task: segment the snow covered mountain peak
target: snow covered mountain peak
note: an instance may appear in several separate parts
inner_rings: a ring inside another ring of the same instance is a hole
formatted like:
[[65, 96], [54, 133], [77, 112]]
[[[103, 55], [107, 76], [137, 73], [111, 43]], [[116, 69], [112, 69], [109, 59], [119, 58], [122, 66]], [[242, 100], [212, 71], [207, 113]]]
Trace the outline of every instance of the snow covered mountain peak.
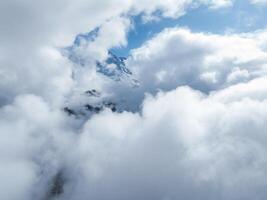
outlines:
[[67, 57], [70, 61], [74, 63], [79, 67], [92, 67], [95, 63], [96, 72], [101, 74], [117, 82], [122, 82], [123, 84], [127, 84], [132, 87], [139, 87], [139, 82], [132, 71], [126, 66], [126, 62], [127, 58], [126, 57], [122, 57], [115, 55], [112, 51], [108, 50], [108, 56], [106, 60], [102, 61], [95, 58], [89, 53], [87, 54], [85, 50], [89, 44], [94, 42], [98, 36], [99, 32], [99, 28], [97, 28], [92, 31], [88, 33], [83, 34], [79, 34], [75, 39], [72, 45], [63, 49], [62, 50], [62, 54]]

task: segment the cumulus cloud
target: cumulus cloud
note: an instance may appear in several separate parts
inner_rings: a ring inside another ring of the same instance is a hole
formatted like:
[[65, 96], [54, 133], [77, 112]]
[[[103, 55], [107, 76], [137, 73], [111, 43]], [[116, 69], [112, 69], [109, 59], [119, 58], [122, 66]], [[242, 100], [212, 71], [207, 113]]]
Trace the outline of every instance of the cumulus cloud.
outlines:
[[220, 35], [200, 33], [194, 33], [187, 29], [183, 28], [171, 28], [164, 31], [154, 37], [140, 48], [133, 50], [130, 58], [127, 63], [134, 69], [145, 88], [150, 90], [161, 89], [168, 90], [173, 89], [179, 85], [188, 85], [203, 92], [207, 92], [225, 87], [234, 83], [244, 82], [266, 74], [266, 66], [267, 58], [266, 49], [262, 48], [262, 43], [267, 40], [262, 37], [263, 33], [231, 35]]
[[[162, 3], [162, 1], [123, 1], [113, 0], [108, 2], [104, 1], [93, 1], [79, 0], [74, 2], [70, 0], [66, 1], [61, 0], [53, 1], [38, 2], [31, 0], [24, 1], [14, 0], [10, 1], [6, 0], [0, 2], [0, 25], [1, 57], [0, 86], [3, 91], [0, 100], [1, 104], [5, 104], [9, 101], [15, 98], [16, 94], [33, 93], [48, 99], [48, 96], [59, 96], [66, 95], [69, 91], [71, 87], [70, 73], [70, 66], [65, 61], [48, 63], [54, 59], [54, 54], [44, 53], [43, 49], [49, 49], [57, 52], [57, 48], [70, 45], [73, 39], [77, 34], [87, 32], [103, 24], [102, 31], [95, 44], [91, 46], [91, 51], [102, 57], [107, 53], [107, 48], [126, 44], [125, 35], [130, 25], [126, 18], [119, 18], [123, 15], [136, 15], [142, 13], [146, 15], [152, 15], [158, 11], [162, 13], [162, 17], [178, 17], [184, 14], [191, 5], [196, 4], [209, 5], [211, 1], [189, 1], [173, 0]], [[36, 78], [38, 74], [42, 74], [42, 78]], [[111, 36], [114, 40], [109, 40]], [[69, 86], [65, 86], [68, 81]], [[59, 74], [61, 70], [62, 74]], [[38, 89], [34, 88], [38, 86]]]
[[[155, 96], [150, 95], [145, 98], [141, 113], [113, 113], [107, 110], [93, 117], [80, 129], [73, 129], [67, 118], [62, 113], [50, 108], [47, 103], [38, 97], [32, 96], [19, 96], [12, 105], [1, 108], [1, 120], [1, 158], [3, 174], [9, 181], [3, 183], [2, 197], [9, 199], [26, 199], [47, 197], [50, 187], [50, 180], [59, 170], [64, 172], [64, 192], [57, 199], [82, 199], [86, 198], [97, 199], [107, 198], [112, 199], [145, 199], [149, 198], [170, 199], [184, 198], [195, 199], [203, 198], [208, 199], [220, 198], [225, 199], [250, 199], [254, 197], [258, 199], [264, 199], [266, 195], [265, 185], [266, 163], [266, 138], [264, 130], [266, 129], [266, 79], [260, 78], [252, 81], [234, 86], [206, 95], [198, 91], [193, 90], [188, 87], [179, 87], [167, 93], [160, 92]], [[15, 172], [19, 181], [12, 181]], [[13, 139], [10, 141], [10, 133]]]
[[163, 2], [159, 0], [144, 0], [146, 1], [137, 0], [134, 4], [134, 11], [138, 12], [143, 11], [145, 15], [143, 17], [152, 16], [157, 13], [154, 12], [156, 11], [160, 11], [161, 15], [164, 17], [169, 17], [174, 18], [179, 17], [185, 14], [188, 9], [196, 8], [202, 5], [207, 6], [211, 8], [218, 8], [227, 7], [232, 5], [232, 0], [168, 0]]
[[245, 83], [256, 78], [261, 77], [266, 75], [267, 60], [266, 47], [266, 30], [264, 30], [248, 33], [219, 35], [208, 33], [195, 33], [186, 28], [177, 27], [175, 28], [169, 28], [156, 35], [146, 42], [140, 47], [131, 51], [130, 55], [126, 62], [127, 67], [132, 70], [140, 84], [139, 88], [129, 89], [129, 85], [107, 82], [102, 85], [102, 90], [113, 95], [116, 101], [122, 101], [126, 102], [128, 109], [135, 111], [139, 109], [146, 93], [150, 93], [154, 94], [159, 90], [168, 91], [174, 89], [178, 86], [186, 85], [208, 94], [213, 91], [220, 90], [239, 83]]
[[71, 139], [70, 128], [68, 128], [67, 122], [64, 122], [65, 117], [60, 111], [52, 109], [50, 105], [41, 98], [33, 95], [17, 96], [12, 104], [2, 107], [0, 111], [0, 129], [1, 135], [0, 146], [1, 150], [0, 157], [1, 169], [0, 171], [2, 179], [0, 183], [0, 194], [3, 199], [8, 199], [15, 200], [19, 199], [23, 200], [30, 199], [40, 199], [49, 192], [49, 181], [57, 172], [61, 167], [64, 155], [67, 151], [67, 146], [71, 145], [70, 141], [74, 142], [75, 138]]
[[[103, 76], [95, 71], [95, 63], [106, 59], [110, 48], [127, 45], [127, 32], [134, 26], [131, 16], [142, 15], [144, 20], [159, 18], [177, 18], [185, 14], [189, 10], [203, 6], [213, 9], [231, 6], [234, 1], [226, 0], [163, 0], [125, 1], [114, 0], [108, 1], [64, 0], [38, 2], [31, 0], [1, 0], [0, 5], [0, 140], [0, 197], [4, 200], [45, 200], [122, 199], [127, 200], [146, 199], [230, 199], [265, 199], [267, 195], [266, 190], [267, 151], [266, 146], [267, 95], [266, 72], [267, 63], [266, 30], [240, 34], [219, 35], [210, 33], [196, 33], [184, 28], [169, 28], [156, 35], [136, 49], [132, 50], [126, 64], [140, 82], [140, 87], [133, 88], [124, 83], [115, 82]], [[95, 107], [95, 114], [75, 116], [75, 110], [65, 107], [67, 104], [84, 107], [86, 103], [99, 103], [106, 100], [115, 101], [120, 109], [112, 112], [108, 107]], [[73, 52], [87, 62], [84, 66], [71, 62], [62, 51], [72, 45], [73, 40], [80, 36], [81, 45], [73, 48]], [[92, 40], [85, 40], [82, 36], [93, 30], [97, 31]], [[95, 89], [93, 100], [83, 93], [88, 89]]]
[[[249, 199], [253, 198], [264, 199], [266, 195], [265, 187], [266, 183], [265, 177], [266, 171], [266, 139], [264, 131], [266, 122], [266, 99], [253, 99], [254, 95], [251, 93], [244, 98], [235, 99], [230, 97], [238, 93], [221, 92], [208, 96], [187, 87], [180, 87], [168, 93], [160, 93], [155, 96], [148, 96], [144, 102], [141, 114], [126, 113], [116, 114], [107, 111], [95, 116], [85, 124], [80, 136], [77, 153], [80, 157], [75, 169], [72, 165], [71, 182], [66, 184], [66, 193], [63, 194], [62, 199], [83, 199], [85, 196], [92, 199], [154, 199], [176, 199], [180, 198], [193, 199]], [[226, 102], [224, 98], [232, 99]], [[262, 92], [266, 93], [266, 86]], [[245, 84], [242, 90], [246, 90]]]

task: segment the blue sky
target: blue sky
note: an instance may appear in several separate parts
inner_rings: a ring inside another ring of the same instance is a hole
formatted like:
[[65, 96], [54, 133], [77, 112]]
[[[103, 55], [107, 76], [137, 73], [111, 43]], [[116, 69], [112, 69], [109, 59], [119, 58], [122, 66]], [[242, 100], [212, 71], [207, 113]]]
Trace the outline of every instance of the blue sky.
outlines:
[[134, 29], [129, 32], [128, 37], [128, 45], [125, 47], [116, 48], [112, 49], [113, 52], [121, 56], [127, 56], [130, 50], [138, 47], [147, 40], [164, 29], [165, 28], [178, 26], [191, 28], [189, 29], [196, 32], [209, 32], [219, 34], [223, 34], [227, 32], [249, 32], [265, 28], [267, 24], [267, 6], [252, 5], [246, 0], [236, 0], [233, 6], [231, 7], [216, 9], [210, 9], [206, 7], [201, 7], [195, 10], [191, 10], [181, 17], [177, 19], [162, 19], [159, 21], [154, 21], [146, 23], [143, 23], [140, 15], [133, 18]]

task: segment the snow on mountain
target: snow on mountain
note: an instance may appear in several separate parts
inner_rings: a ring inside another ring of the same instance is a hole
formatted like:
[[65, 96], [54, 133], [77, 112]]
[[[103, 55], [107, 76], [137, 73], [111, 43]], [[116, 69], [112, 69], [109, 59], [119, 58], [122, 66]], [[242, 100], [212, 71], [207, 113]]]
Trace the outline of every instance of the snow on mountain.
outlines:
[[[121, 82], [124, 84], [128, 84], [132, 87], [139, 87], [139, 81], [135, 77], [131, 70], [126, 66], [125, 62], [127, 58], [123, 57], [119, 57], [110, 51], [108, 51], [108, 57], [105, 61], [100, 61], [96, 60], [95, 63], [96, 72], [97, 72], [117, 82]], [[61, 53], [78, 66], [85, 67], [92, 64], [90, 55], [86, 55], [86, 51], [82, 51], [91, 43], [94, 42], [97, 37], [99, 32], [99, 28], [97, 28], [92, 31], [88, 33], [84, 34], [79, 34], [75, 39], [72, 45], [63, 49]]]
[[[134, 73], [126, 66], [126, 62], [127, 58], [116, 56], [113, 52], [109, 51], [107, 53], [108, 55], [106, 59], [102, 61], [96, 59], [86, 51], [86, 48], [97, 39], [99, 32], [99, 28], [97, 28], [92, 31], [88, 33], [78, 35], [71, 46], [62, 49], [62, 54], [75, 64], [75, 69], [73, 69], [74, 77], [72, 78], [77, 79], [75, 73], [80, 70], [86, 69], [86, 68], [95, 70], [96, 74], [100, 76], [104, 76], [113, 82], [116, 87], [126, 87], [131, 89], [139, 87], [140, 83], [135, 77]], [[105, 91], [99, 91], [99, 89], [94, 88], [88, 85], [88, 90], [78, 92], [68, 99], [66, 104], [63, 110], [70, 116], [74, 116], [80, 118], [87, 118], [94, 114], [99, 112], [105, 109], [109, 109], [113, 112], [120, 112], [124, 110], [126, 106], [123, 99], [115, 99], [109, 96], [106, 97], [103, 93]]]
[[97, 66], [96, 68], [97, 72], [98, 72], [114, 80], [114, 81], [118, 81], [122, 82], [127, 83], [133, 87], [138, 87], [139, 85], [139, 81], [135, 78], [134, 77], [133, 73], [126, 67], [125, 62], [126, 58], [124, 57], [118, 57], [110, 51], [108, 53], [109, 56], [107, 60], [101, 63], [102, 62], [97, 62]]

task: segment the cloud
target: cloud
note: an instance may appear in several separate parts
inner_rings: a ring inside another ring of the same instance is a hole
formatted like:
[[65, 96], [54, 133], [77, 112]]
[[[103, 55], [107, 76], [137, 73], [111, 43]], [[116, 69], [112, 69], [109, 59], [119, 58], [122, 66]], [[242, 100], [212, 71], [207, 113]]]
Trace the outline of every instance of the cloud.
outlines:
[[[1, 0], [0, 5], [0, 91], [0, 197], [4, 200], [40, 200], [127, 199], [230, 199], [265, 199], [266, 195], [266, 123], [267, 116], [266, 60], [266, 30], [243, 34], [220, 35], [208, 33], [195, 33], [185, 28], [170, 28], [156, 35], [140, 47], [133, 50], [127, 61], [127, 66], [135, 73], [141, 84], [139, 88], [134, 88], [109, 80], [95, 72], [94, 65], [96, 60], [105, 60], [109, 48], [127, 45], [127, 33], [134, 26], [130, 17], [141, 14], [147, 20], [156, 17], [178, 18], [190, 10], [202, 6], [214, 9], [233, 5], [231, 1], [198, 0], [194, 1], [168, 0], [123, 1], [115, 0], [107, 1], [65, 0], [36, 2], [32, 0]], [[63, 109], [66, 104], [70, 102], [77, 106], [82, 106], [90, 100], [86, 97], [80, 94], [89, 88], [101, 89], [101, 101], [108, 99], [120, 103], [121, 112], [112, 112], [107, 108], [97, 114], [82, 117], [67, 116]], [[82, 41], [83, 45], [75, 49], [75, 53], [88, 60], [87, 66], [82, 67], [74, 64], [61, 54], [61, 49], [70, 46], [74, 38], [79, 34], [85, 34], [91, 30], [97, 30], [97, 36], [91, 41]]]
[[234, 0], [211, 0], [210, 3], [211, 8], [216, 9], [223, 7], [229, 7], [233, 6]]
[[262, 46], [265, 40], [263, 36], [263, 31], [260, 33], [223, 35], [219, 35], [203, 33], [194, 33], [187, 29], [178, 27], [167, 29], [152, 38], [139, 48], [132, 51], [128, 64], [136, 73], [144, 88], [150, 92], [156, 89], [170, 90], [175, 88], [179, 85], [187, 85], [204, 92], [208, 92], [229, 86], [236, 83], [245, 82], [259, 76], [263, 76], [266, 72], [267, 55], [265, 50]]
[[140, 12], [140, 10], [144, 11], [145, 15], [145, 16], [149, 16], [153, 15], [155, 11], [160, 11], [162, 16], [165, 17], [177, 18], [185, 14], [188, 9], [196, 8], [203, 5], [213, 9], [231, 6], [232, 4], [232, 0], [168, 0], [163, 3], [162, 1], [158, 0], [147, 0], [145, 1], [137, 0], [134, 5], [134, 9]]
[[[0, 6], [1, 30], [0, 34], [1, 48], [3, 52], [1, 60], [1, 79], [0, 84], [2, 92], [0, 101], [2, 105], [13, 99], [16, 95], [28, 93], [32, 93], [40, 95], [54, 103], [56, 99], [60, 99], [58, 104], [62, 103], [62, 96], [66, 95], [72, 88], [71, 67], [66, 58], [62, 57], [57, 48], [69, 45], [77, 33], [85, 32], [93, 29], [112, 17], [116, 17], [129, 9], [129, 1], [120, 4], [120, 6], [116, 6], [118, 2], [115, 0], [108, 3], [101, 1], [97, 2], [93, 1], [56, 1], [52, 1], [38, 2], [29, 0], [24, 2], [18, 1], [1, 1]], [[118, 45], [122, 42], [118, 40]]]
[[[1, 26], [0, 33], [1, 48], [0, 71], [0, 87], [2, 91], [0, 98], [0, 105], [6, 104], [14, 99], [16, 95], [30, 93], [40, 95], [52, 103], [53, 98], [58, 99], [57, 105], [64, 101], [61, 97], [66, 95], [72, 90], [71, 67], [64, 58], [57, 57], [57, 61], [49, 62], [55, 58], [55, 52], [60, 48], [70, 45], [74, 37], [80, 33], [88, 32], [102, 25], [102, 30], [96, 42], [91, 45], [91, 51], [87, 47], [87, 52], [96, 54], [102, 57], [107, 53], [108, 48], [115, 46], [126, 44], [125, 36], [130, 26], [129, 19], [130, 16], [142, 13], [146, 15], [152, 15], [158, 11], [162, 13], [162, 17], [178, 17], [184, 14], [189, 7], [196, 3], [209, 6], [210, 2], [204, 1], [189, 1], [171, 0], [166, 2], [146, 0], [141, 2], [128, 0], [123, 2], [116, 0], [108, 1], [89, 1], [83, 0], [73, 1], [69, 0], [65, 1], [61, 0], [53, 1], [38, 2], [31, 0], [23, 1], [15, 0], [11, 1], [7, 0], [0, 1], [0, 22]], [[49, 49], [49, 53], [43, 51], [43, 49]], [[109, 40], [112, 36], [113, 40]]]
[[2, 107], [0, 111], [0, 130], [1, 134], [0, 147], [1, 151], [0, 156], [0, 173], [3, 178], [0, 182], [0, 194], [3, 199], [9, 199], [13, 200], [40, 199], [49, 192], [49, 180], [61, 169], [64, 159], [64, 155], [67, 151], [66, 147], [76, 140], [72, 137], [68, 123], [64, 120], [66, 119], [62, 112], [52, 109], [42, 98], [32, 95], [18, 96], [12, 104]]
[[[253, 198], [264, 199], [266, 195], [264, 187], [266, 183], [264, 176], [266, 172], [266, 139], [264, 131], [266, 127], [266, 99], [260, 100], [252, 94], [240, 99], [234, 99], [230, 96], [238, 94], [216, 92], [217, 97], [202, 94], [187, 87], [180, 87], [168, 93], [160, 93], [155, 96], [150, 96], [145, 99], [141, 114], [135, 114], [126, 112], [118, 114], [107, 111], [95, 116], [86, 123], [80, 134], [75, 163], [75, 167], [69, 165], [71, 173], [70, 182], [66, 184], [66, 190], [61, 199], [81, 199], [85, 197], [93, 199], [145, 199], [149, 198], [166, 199], [176, 199], [181, 198], [192, 199], [249, 199]], [[224, 103], [224, 98], [233, 99]], [[246, 84], [242, 88], [246, 90]]]
[[263, 5], [267, 3], [267, 1], [265, 0], [250, 0], [250, 3], [257, 5]]
[[[203, 198], [208, 199], [220, 198], [225, 199], [250, 199], [255, 196], [259, 199], [264, 199], [266, 195], [265, 185], [266, 161], [266, 139], [264, 130], [266, 129], [266, 78], [262, 77], [246, 83], [242, 83], [207, 95], [187, 87], [179, 87], [167, 93], [160, 92], [155, 96], [149, 95], [145, 99], [140, 113], [113, 113], [107, 110], [90, 118], [81, 129], [75, 128], [75, 124], [60, 111], [52, 109], [42, 98], [31, 95], [17, 97], [14, 103], [1, 109], [1, 154], [0, 158], [2, 173], [8, 179], [0, 185], [6, 189], [1, 191], [1, 196], [10, 199], [41, 199], [47, 196], [51, 188], [51, 179], [61, 170], [64, 175], [64, 193], [60, 195], [58, 199], [82, 199], [86, 198], [99, 199], [103, 198], [118, 199], [145, 199], [149, 198], [170, 199], [184, 198], [193, 199]], [[19, 172], [18, 181], [9, 178]]]

